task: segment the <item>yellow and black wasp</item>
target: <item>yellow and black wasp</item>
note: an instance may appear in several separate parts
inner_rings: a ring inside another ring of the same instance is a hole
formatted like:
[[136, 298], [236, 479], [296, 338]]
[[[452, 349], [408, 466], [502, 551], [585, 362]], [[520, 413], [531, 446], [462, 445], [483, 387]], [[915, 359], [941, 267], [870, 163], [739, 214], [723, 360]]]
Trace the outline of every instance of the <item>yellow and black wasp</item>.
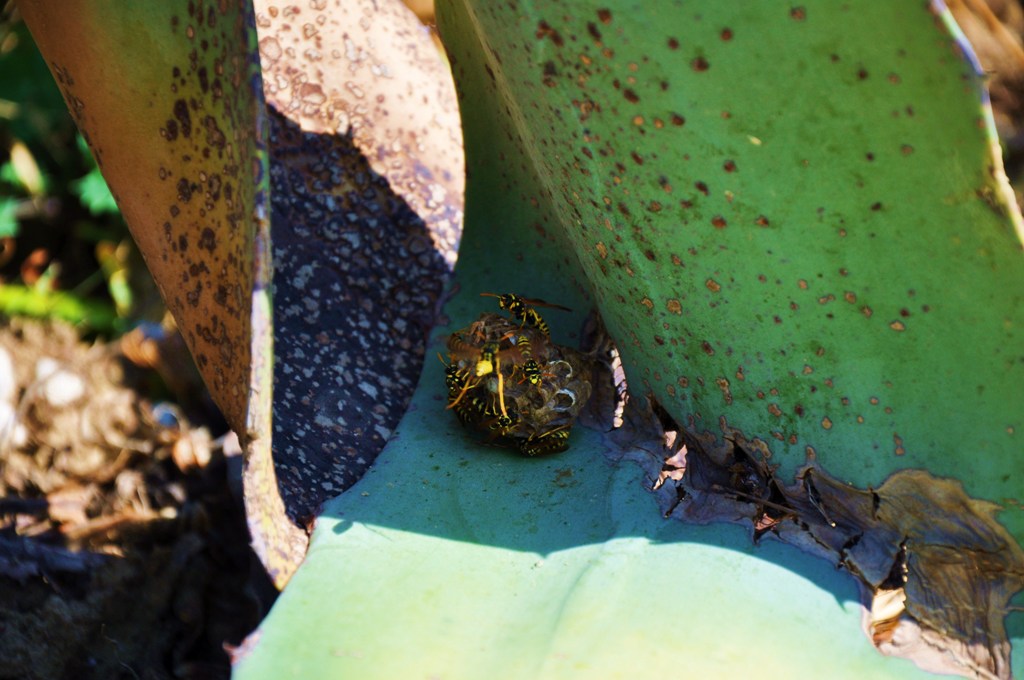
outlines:
[[522, 363], [519, 368], [525, 379], [532, 385], [538, 385], [542, 377], [542, 373], [539, 365], [533, 354], [533, 345], [527, 333], [518, 333], [511, 339], [519, 353]]
[[[467, 341], [464, 336], [458, 333], [453, 333], [448, 342], [448, 347], [454, 362], [471, 362], [474, 366], [473, 372], [475, 377], [482, 378], [494, 373], [497, 381], [496, 392], [501, 416], [508, 418], [508, 411], [505, 403], [504, 374], [501, 368], [502, 358], [514, 364], [522, 363], [522, 356], [518, 347], [514, 344], [510, 343], [509, 347], [502, 349], [500, 344], [513, 336], [511, 332], [499, 337], [497, 341], [489, 340], [478, 346]], [[470, 388], [469, 381], [463, 385], [463, 392]]]
[[468, 370], [460, 367], [457, 362], [445, 363], [439, 353], [438, 357], [445, 366], [445, 378], [447, 390], [447, 408], [453, 410], [461, 422], [468, 424], [477, 422], [483, 416], [484, 406], [476, 396], [469, 393], [474, 386], [474, 381]]
[[481, 296], [497, 298], [499, 307], [503, 310], [507, 311], [523, 326], [531, 326], [541, 331], [545, 337], [550, 337], [550, 329], [547, 323], [534, 308], [538, 306], [566, 311], [572, 310], [561, 305], [546, 302], [542, 300], [525, 298], [514, 293], [501, 294], [487, 293], [481, 293]]
[[529, 457], [545, 454], [562, 452], [568, 449], [568, 442], [571, 426], [565, 425], [545, 432], [538, 436], [520, 440], [519, 445], [520, 452]]

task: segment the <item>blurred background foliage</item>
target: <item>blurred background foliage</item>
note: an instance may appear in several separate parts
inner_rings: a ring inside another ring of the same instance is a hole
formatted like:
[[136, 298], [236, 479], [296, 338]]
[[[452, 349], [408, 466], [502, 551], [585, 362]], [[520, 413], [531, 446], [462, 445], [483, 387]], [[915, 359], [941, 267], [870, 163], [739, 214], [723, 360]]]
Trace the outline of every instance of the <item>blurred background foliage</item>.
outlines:
[[10, 1], [0, 11], [0, 315], [55, 318], [71, 322], [87, 333], [108, 336], [123, 333], [142, 320], [159, 321], [164, 317], [163, 306], [111, 194], [82, 136], [78, 133], [53, 78]]

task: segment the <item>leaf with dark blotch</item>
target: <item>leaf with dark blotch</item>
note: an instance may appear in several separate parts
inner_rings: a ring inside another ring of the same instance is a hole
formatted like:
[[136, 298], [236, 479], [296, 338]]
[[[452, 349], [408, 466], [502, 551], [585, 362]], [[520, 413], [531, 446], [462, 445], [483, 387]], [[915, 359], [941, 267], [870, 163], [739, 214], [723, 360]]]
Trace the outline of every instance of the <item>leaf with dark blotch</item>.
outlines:
[[[39, 3], [23, 2], [23, 11], [116, 197], [217, 403], [246, 445], [246, 503], [255, 548], [281, 586], [306, 552], [305, 534], [298, 526], [317, 514], [321, 501], [346, 489], [371, 464], [407, 404], [422, 362], [424, 342], [455, 255], [461, 224], [463, 173], [457, 112], [447, 69], [422, 26], [400, 4], [361, 2], [331, 8], [316, 2], [304, 10], [258, 3], [255, 17], [247, 3], [137, 6], [130, 10], [79, 0], [52, 12]], [[275, 356], [271, 356], [270, 267], [276, 299], [273, 309]], [[269, 431], [273, 396], [275, 472]], [[265, 86], [269, 106], [265, 110], [259, 85]], [[268, 246], [271, 219], [275, 246]]]
[[57, 5], [29, 0], [18, 4], [109, 186], [214, 399], [246, 448], [246, 501], [254, 548], [282, 586], [305, 550], [306, 534], [286, 517], [270, 457], [272, 339], [270, 326], [269, 191], [265, 118], [252, 8], [248, 2], [137, 3], [124, 6], [90, 0], [75, 0]]
[[64, 96], [71, 113], [85, 137], [218, 406], [234, 430], [245, 433], [249, 382], [254, 233], [250, 225], [257, 206], [265, 204], [263, 152], [257, 121], [262, 114], [256, 58], [249, 49], [252, 15], [245, 2], [142, 3], [116, 7], [104, 2], [81, 0], [61, 3], [58, 12], [46, 3], [28, 0], [18, 5]]
[[362, 476], [386, 442], [407, 405], [421, 369], [426, 339], [437, 313], [440, 296], [455, 259], [462, 219], [463, 166], [457, 109], [447, 68], [424, 28], [401, 3], [364, 1], [328, 7], [315, 4], [299, 15], [266, 1], [255, 2], [270, 132], [274, 281], [275, 370], [274, 375], [274, 452], [278, 481], [290, 517], [301, 522], [316, 516], [323, 501], [343, 491]]

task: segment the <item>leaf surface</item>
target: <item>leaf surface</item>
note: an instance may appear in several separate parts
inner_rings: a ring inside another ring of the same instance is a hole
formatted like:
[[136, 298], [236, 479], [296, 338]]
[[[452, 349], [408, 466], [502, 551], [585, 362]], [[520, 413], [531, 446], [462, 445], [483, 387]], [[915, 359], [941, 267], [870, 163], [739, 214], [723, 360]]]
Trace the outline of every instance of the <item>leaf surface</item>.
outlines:
[[[880, 486], [885, 522], [912, 522], [915, 540], [932, 517], [900, 470], [960, 479], [969, 496], [1000, 505], [999, 520], [1018, 543], [1024, 529], [1017, 478], [1022, 421], [1020, 337], [1024, 285], [1018, 213], [1002, 179], [978, 75], [943, 18], [914, 2], [873, 2], [847, 8], [828, 3], [642, 6], [629, 3], [561, 3], [556, 11], [515, 4], [456, 2], [441, 5], [439, 18], [462, 100], [469, 183], [467, 222], [457, 273], [462, 292], [445, 309], [458, 328], [483, 309], [476, 293], [513, 291], [582, 309], [597, 307], [618, 344], [634, 398], [650, 394], [717, 462], [734, 441], [749, 445], [774, 480], [789, 485], [808, 462], [840, 481], [804, 504], [827, 527], [829, 512], [852, 509], [858, 519]], [[730, 526], [672, 526], [638, 489], [636, 471], [606, 466], [603, 441], [581, 432], [569, 454], [540, 461], [463, 448], [465, 435], [444, 420], [441, 368], [429, 364], [412, 408], [371, 474], [325, 510], [306, 564], [265, 624], [257, 647], [238, 667], [239, 677], [341, 673], [373, 678], [425, 670], [449, 677], [585, 675], [596, 658], [604, 670], [798, 675], [816, 672], [909, 676], [917, 672], [905, 661], [882, 658], [858, 632], [853, 585], [824, 562], [765, 541], [755, 548]], [[1010, 566], [998, 588], [1019, 589], [1019, 548], [980, 528]], [[558, 339], [574, 344], [583, 317], [550, 314]], [[1009, 675], [1006, 644], [989, 657], [984, 672]], [[938, 558], [929, 542], [911, 556], [912, 571]], [[954, 511], [926, 539], [940, 544], [959, 519]], [[1006, 612], [1003, 601], [986, 621], [998, 639]], [[930, 593], [910, 592], [916, 614], [934, 605]], [[1011, 620], [1008, 633], [1019, 649], [1021, 626]]]
[[242, 3], [151, 3], [123, 6], [85, 0], [61, 3], [60, 11], [51, 11], [44, 3], [28, 0], [18, 5], [107, 181], [214, 398], [233, 428], [245, 432], [251, 355], [250, 343], [256, 230], [250, 228], [258, 210], [266, 211], [265, 141], [260, 138], [262, 108], [257, 65], [250, 56], [251, 14]]

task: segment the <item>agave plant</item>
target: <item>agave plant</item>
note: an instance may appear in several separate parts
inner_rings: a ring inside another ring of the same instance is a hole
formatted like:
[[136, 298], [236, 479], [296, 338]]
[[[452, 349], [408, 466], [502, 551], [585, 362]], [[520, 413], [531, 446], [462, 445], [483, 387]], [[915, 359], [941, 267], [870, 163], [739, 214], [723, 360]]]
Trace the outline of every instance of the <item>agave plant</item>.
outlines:
[[[236, 667], [237, 677], [600, 676], [685, 670], [717, 675], [900, 677], [931, 671], [1002, 677], [1021, 672], [1022, 617], [1010, 601], [1024, 587], [1024, 506], [1020, 497], [1024, 297], [1023, 226], [1002, 170], [979, 67], [944, 7], [905, 0], [841, 4], [564, 2], [542, 6], [451, 0], [438, 6], [438, 23], [455, 84], [414, 19], [390, 3], [210, 4], [123, 6], [80, 0], [60, 10], [24, 0], [20, 5], [223, 411], [247, 443], [246, 498], [253, 538], [268, 568], [287, 588]], [[536, 459], [482, 446], [446, 412], [444, 366], [427, 360], [449, 333], [496, 306], [478, 293], [516, 292], [561, 303], [575, 312], [544, 314], [562, 346], [588, 342], [599, 365], [619, 356], [629, 397], [616, 420], [612, 378], [598, 370], [590, 427], [574, 429], [569, 452]], [[441, 324], [424, 339], [454, 256], [462, 207], [463, 157], [453, 91], [458, 94], [466, 178], [465, 228]], [[308, 552], [301, 524], [317, 516]]]

